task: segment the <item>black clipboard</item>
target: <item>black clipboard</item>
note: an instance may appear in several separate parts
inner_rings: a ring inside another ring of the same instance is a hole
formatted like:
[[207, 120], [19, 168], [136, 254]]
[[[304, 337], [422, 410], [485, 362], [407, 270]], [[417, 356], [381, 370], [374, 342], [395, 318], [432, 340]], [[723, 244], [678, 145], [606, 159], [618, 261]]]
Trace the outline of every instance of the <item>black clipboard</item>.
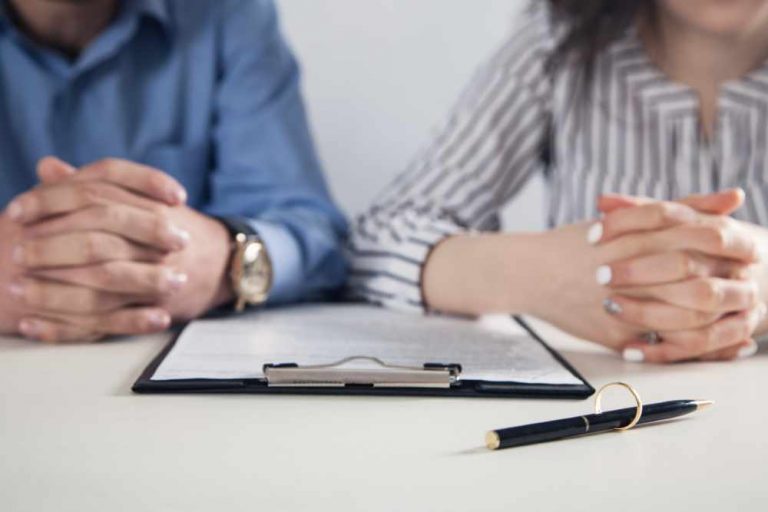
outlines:
[[397, 396], [414, 396], [492, 398], [528, 398], [583, 399], [592, 395], [596, 390], [558, 352], [553, 349], [520, 317], [513, 317], [524, 330], [547, 350], [557, 362], [579, 380], [581, 384], [536, 384], [516, 382], [497, 382], [457, 379], [452, 379], [456, 371], [460, 371], [460, 363], [425, 363], [424, 370], [443, 371], [452, 381], [445, 387], [417, 386], [379, 386], [361, 383], [347, 383], [343, 385], [325, 385], [316, 382], [309, 385], [294, 384], [286, 386], [272, 385], [265, 379], [198, 379], [152, 380], [152, 376], [178, 340], [184, 328], [179, 329], [171, 340], [145, 369], [132, 387], [133, 392], [147, 394], [179, 393], [190, 394], [279, 394], [304, 395]]

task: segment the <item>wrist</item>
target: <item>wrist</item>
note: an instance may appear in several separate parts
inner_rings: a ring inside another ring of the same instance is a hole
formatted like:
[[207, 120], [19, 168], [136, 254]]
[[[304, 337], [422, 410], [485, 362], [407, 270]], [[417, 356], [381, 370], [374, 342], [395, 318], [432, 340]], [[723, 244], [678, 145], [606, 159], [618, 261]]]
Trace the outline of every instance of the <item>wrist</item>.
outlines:
[[530, 313], [535, 310], [537, 290], [536, 248], [541, 244], [541, 234], [465, 234], [448, 238], [436, 246], [426, 263], [423, 278], [424, 299], [431, 309], [452, 313], [476, 315], [495, 313]]

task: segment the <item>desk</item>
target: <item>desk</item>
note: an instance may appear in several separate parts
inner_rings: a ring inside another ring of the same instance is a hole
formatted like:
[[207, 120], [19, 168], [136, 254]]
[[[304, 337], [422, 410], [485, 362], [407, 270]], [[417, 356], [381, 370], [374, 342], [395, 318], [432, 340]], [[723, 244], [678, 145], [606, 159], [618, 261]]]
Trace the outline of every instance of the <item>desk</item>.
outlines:
[[718, 401], [715, 408], [666, 425], [497, 452], [482, 449], [484, 433], [492, 428], [579, 414], [592, 408], [592, 401], [468, 399], [247, 396], [141, 396], [130, 393], [131, 383], [167, 340], [166, 334], [87, 346], [50, 347], [15, 339], [0, 339], [0, 508], [3, 512], [232, 511], [354, 510], [367, 511], [594, 511], [598, 510], [651, 511], [767, 510], [768, 495], [768, 352], [747, 361], [655, 367], [625, 363], [598, 347], [571, 338], [537, 321], [533, 325], [596, 386], [618, 379], [632, 382], [648, 402], [680, 398], [706, 398]]

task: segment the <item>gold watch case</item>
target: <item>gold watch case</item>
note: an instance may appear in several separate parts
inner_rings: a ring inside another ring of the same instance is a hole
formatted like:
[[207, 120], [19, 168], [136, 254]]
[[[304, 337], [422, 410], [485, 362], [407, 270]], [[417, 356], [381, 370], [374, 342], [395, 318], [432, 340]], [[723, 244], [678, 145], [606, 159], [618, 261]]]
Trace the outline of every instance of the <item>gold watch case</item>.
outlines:
[[272, 265], [265, 246], [259, 238], [254, 236], [250, 237], [242, 233], [238, 233], [235, 238], [235, 245], [232, 260], [230, 275], [233, 289], [236, 296], [236, 310], [241, 311], [248, 305], [259, 305], [266, 301], [272, 285]]

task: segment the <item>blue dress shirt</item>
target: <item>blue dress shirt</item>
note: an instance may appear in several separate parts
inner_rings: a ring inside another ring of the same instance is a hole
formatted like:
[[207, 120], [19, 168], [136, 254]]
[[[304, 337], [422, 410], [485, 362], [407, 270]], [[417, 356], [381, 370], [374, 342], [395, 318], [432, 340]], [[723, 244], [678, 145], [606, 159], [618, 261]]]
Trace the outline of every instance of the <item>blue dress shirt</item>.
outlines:
[[177, 178], [187, 188], [190, 206], [209, 215], [246, 217], [258, 231], [268, 249], [275, 269], [270, 302], [285, 302], [315, 297], [344, 283], [345, 267], [341, 247], [348, 226], [329, 196], [311, 138], [301, 97], [298, 66], [280, 33], [275, 6], [271, 0], [123, 0], [115, 20], [73, 61], [32, 41], [17, 29], [5, 0], [0, 0], [0, 207], [36, 184], [35, 165], [40, 158], [53, 154], [78, 167], [106, 157], [122, 158], [154, 166]]

